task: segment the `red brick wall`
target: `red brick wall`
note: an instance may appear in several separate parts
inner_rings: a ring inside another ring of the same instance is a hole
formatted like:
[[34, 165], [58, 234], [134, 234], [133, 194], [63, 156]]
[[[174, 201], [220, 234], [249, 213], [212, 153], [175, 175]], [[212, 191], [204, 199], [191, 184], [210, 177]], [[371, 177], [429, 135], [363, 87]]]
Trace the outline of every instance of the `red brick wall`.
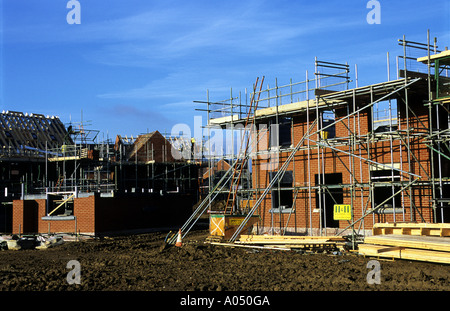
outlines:
[[[138, 154], [138, 161], [142, 161], [144, 162], [149, 161], [153, 159], [156, 163], [167, 162], [174, 162], [174, 159], [172, 155], [171, 145], [169, 141], [161, 134], [158, 132], [156, 132], [150, 136], [150, 134], [146, 134], [139, 136], [135, 143], [135, 145], [139, 147]], [[130, 161], [134, 161], [136, 156], [130, 157]]]
[[193, 199], [183, 194], [160, 195], [156, 194], [143, 196], [132, 196], [105, 198], [95, 195], [74, 199], [74, 215], [77, 219], [63, 220], [54, 219], [48, 220], [41, 219], [46, 215], [46, 199], [30, 200], [16, 200], [13, 204], [13, 233], [71, 233], [77, 232], [87, 234], [91, 234], [158, 227], [181, 225], [192, 214]]
[[13, 202], [13, 233], [18, 235], [20, 227], [20, 233], [58, 233], [62, 232], [67, 233], [74, 233], [77, 227], [77, 232], [86, 233], [91, 233], [95, 232], [94, 220], [95, 218], [95, 196], [91, 196], [86, 198], [77, 198], [74, 202], [74, 215], [77, 219], [65, 220], [45, 220], [41, 218], [46, 216], [46, 199], [26, 200], [17, 200]]
[[19, 200], [14, 200], [13, 202], [12, 217], [12, 233], [22, 233], [23, 231], [22, 226], [23, 228], [24, 218], [24, 209], [25, 201]]
[[38, 212], [38, 205], [36, 201], [31, 201], [13, 200], [12, 219], [13, 217], [12, 229], [13, 233], [17, 234], [22, 233], [36, 233], [38, 230], [37, 218]]
[[96, 232], [95, 221], [96, 215], [95, 211], [97, 202], [99, 198], [95, 195], [91, 195], [91, 196], [83, 198], [79, 198], [75, 199], [74, 204], [74, 215], [77, 219], [77, 229], [79, 232], [92, 233]]
[[92, 196], [84, 198], [76, 198], [74, 201], [74, 215], [77, 219], [63, 220], [43, 220], [42, 217], [45, 216], [45, 200], [40, 200], [39, 209], [39, 232], [46, 233], [50, 231], [50, 233], [60, 232], [73, 233], [76, 231], [80, 233], [85, 233], [90, 234], [95, 232], [94, 220], [95, 218], [95, 196]]
[[162, 135], [157, 132], [151, 137], [150, 142], [148, 142], [150, 150], [151, 148], [153, 143], [154, 157], [155, 162], [173, 162], [174, 160], [173, 155], [172, 157], [171, 145], [169, 141], [165, 139]]
[[[304, 149], [297, 152], [287, 169], [294, 172], [294, 187], [307, 187], [309, 182], [315, 187], [315, 175], [319, 173], [319, 163], [321, 173], [329, 174], [334, 173], [342, 173], [342, 184], [351, 184], [355, 182], [349, 171], [353, 172], [357, 183], [367, 185], [362, 187], [356, 187], [353, 192], [347, 187], [343, 187], [343, 204], [352, 204], [355, 220], [360, 218], [366, 213], [366, 209], [372, 207], [372, 203], [369, 199], [370, 192], [367, 186], [370, 179], [370, 168], [367, 159], [388, 165], [395, 163], [400, 163], [400, 169], [425, 177], [430, 174], [430, 153], [424, 144], [423, 137], [412, 135], [410, 141], [410, 150], [413, 155], [410, 160], [411, 166], [409, 168], [406, 148], [399, 138], [394, 136], [391, 144], [389, 137], [379, 140], [357, 144], [337, 145], [334, 153], [330, 148], [320, 149], [320, 156], [317, 148], [307, 150], [307, 140], [303, 142]], [[296, 208], [296, 213], [291, 215], [285, 214], [275, 214], [273, 218], [269, 211], [271, 207], [271, 196], [269, 192], [258, 211], [262, 219], [262, 226], [269, 227], [273, 224], [277, 228], [285, 226], [288, 219], [290, 228], [319, 228], [320, 218], [320, 212], [313, 212], [316, 207], [316, 194], [314, 188], [309, 196], [308, 189], [300, 189], [295, 202]], [[405, 215], [396, 213], [396, 221], [411, 221], [411, 206], [413, 210], [412, 220], [421, 221], [432, 221], [431, 192], [428, 188], [418, 185], [412, 187], [409, 192], [404, 191], [402, 198]], [[336, 109], [336, 120], [343, 119], [343, 121], [336, 124], [336, 137], [341, 139], [342, 143], [349, 142], [350, 131], [356, 130], [356, 135], [366, 135], [370, 128], [370, 110], [361, 111], [358, 116], [344, 119], [350, 112], [346, 108]], [[420, 104], [411, 102], [411, 106], [417, 115], [412, 118], [410, 113], [409, 125], [412, 132], [416, 129], [428, 126], [428, 111]], [[261, 158], [253, 162], [253, 178], [254, 186], [264, 190], [269, 182], [268, 171], [261, 168], [266, 160]], [[293, 117], [293, 143], [294, 147], [303, 138], [309, 126], [306, 122], [306, 114]], [[364, 218], [364, 229], [371, 229], [374, 222], [394, 221], [394, 214], [372, 214]], [[399, 122], [400, 129], [406, 129], [405, 113], [400, 113]], [[281, 152], [278, 167], [282, 165], [289, 154]], [[348, 226], [348, 221], [340, 221], [338, 226], [342, 229]], [[315, 120], [316, 116], [314, 112], [310, 116], [310, 124]], [[405, 172], [401, 181], [408, 181], [409, 176]], [[343, 152], [354, 154], [362, 158], [353, 158]], [[317, 140], [318, 136], [314, 135], [312, 139]], [[317, 125], [312, 131], [317, 131]], [[310, 142], [311, 147], [316, 142]], [[308, 169], [308, 157], [310, 166]], [[393, 156], [391, 161], [391, 151]]]

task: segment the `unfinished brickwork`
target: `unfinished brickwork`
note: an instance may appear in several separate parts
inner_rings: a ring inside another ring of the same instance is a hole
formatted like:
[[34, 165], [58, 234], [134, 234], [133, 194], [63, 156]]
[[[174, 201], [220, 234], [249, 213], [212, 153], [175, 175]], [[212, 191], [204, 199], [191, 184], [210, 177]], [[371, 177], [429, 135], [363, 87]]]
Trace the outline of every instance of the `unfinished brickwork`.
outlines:
[[[258, 214], [262, 217], [261, 230], [268, 233], [290, 231], [305, 233], [309, 227], [316, 234], [323, 229], [330, 233], [336, 233], [349, 226], [349, 220], [334, 220], [332, 207], [336, 204], [352, 205], [352, 219], [365, 219], [356, 225], [359, 229], [370, 231], [374, 223], [382, 222], [405, 221], [433, 222], [432, 197], [431, 187], [425, 184], [430, 182], [431, 168], [431, 152], [425, 143], [429, 120], [428, 110], [424, 104], [426, 93], [421, 93], [408, 102], [409, 116], [399, 104], [398, 131], [374, 133], [372, 129], [371, 111], [370, 107], [363, 109], [369, 102], [355, 101], [353, 110], [352, 102], [342, 104], [334, 109], [335, 118], [334, 137], [330, 138], [325, 137], [317, 124], [313, 129], [316, 133], [309, 136], [307, 132], [317, 117], [315, 108], [312, 104], [308, 117], [306, 112], [292, 114], [292, 146], [296, 146], [304, 137], [308, 136], [287, 167], [286, 173], [292, 174], [292, 182], [281, 182], [280, 190], [286, 194], [277, 194], [277, 182], [258, 208]], [[287, 159], [291, 151], [287, 149], [278, 153], [278, 166], [268, 171], [265, 165], [270, 160], [258, 159], [253, 160], [253, 175], [254, 188], [265, 189], [269, 183], [271, 178]], [[380, 203], [386, 204], [386, 208], [380, 208], [369, 216], [363, 217]], [[400, 103], [404, 99], [404, 93], [395, 96]], [[418, 182], [401, 189], [416, 178]], [[285, 210], [278, 208], [278, 204], [286, 205]], [[360, 110], [357, 114], [351, 115], [355, 111]]]
[[[431, 59], [441, 65], [439, 72], [429, 63], [421, 73], [397, 69], [397, 79], [350, 89], [349, 65], [316, 61], [315, 79], [309, 79], [307, 71], [305, 81], [281, 86], [257, 90], [258, 80], [255, 84], [250, 105], [232, 102], [227, 105], [220, 101], [206, 102], [209, 116], [220, 113], [220, 117], [209, 119], [210, 124], [219, 125], [224, 129], [243, 124], [246, 117], [232, 118], [237, 109], [248, 109], [247, 116], [254, 126], [248, 130], [256, 148], [244, 156], [251, 158], [252, 189], [239, 189], [230, 187], [229, 191], [237, 194], [245, 203], [251, 193], [252, 208], [244, 210], [237, 206], [228, 206], [224, 213], [259, 215], [261, 220], [257, 227], [258, 233], [283, 234], [290, 232], [315, 235], [332, 234], [370, 235], [374, 224], [388, 222], [417, 222], [430, 223], [450, 221], [449, 197], [450, 160], [449, 133], [450, 128], [448, 86], [449, 77], [443, 75], [450, 64], [450, 57], [446, 51], [423, 59], [424, 64]], [[431, 45], [421, 44], [419, 49], [431, 52]], [[403, 39], [400, 43], [405, 47], [414, 43]], [[258, 110], [251, 110], [253, 104], [258, 103]], [[405, 52], [403, 59], [409, 58]], [[335, 72], [325, 72], [331, 68]], [[235, 240], [237, 234], [230, 239]]]
[[91, 234], [95, 232], [95, 195], [87, 197], [74, 199], [74, 212], [73, 217], [54, 217], [50, 220], [44, 219], [47, 215], [46, 208], [46, 199], [26, 200], [13, 200], [13, 234], [57, 233], [76, 233]]
[[[394, 191], [400, 190], [400, 186], [374, 185], [375, 172], [390, 171], [387, 167], [394, 164], [395, 181], [402, 182], [408, 181], [408, 175], [396, 172], [403, 171], [423, 176], [425, 181], [431, 172], [430, 151], [424, 143], [424, 135], [415, 135], [410, 137], [409, 146], [411, 157], [408, 162], [408, 151], [405, 142], [408, 138], [401, 130], [406, 128], [423, 130], [428, 127], [428, 111], [424, 106], [419, 97], [409, 105], [415, 116], [407, 120], [404, 111], [399, 114], [398, 126], [400, 130], [394, 135], [392, 133], [371, 135], [371, 117], [370, 108], [365, 109], [351, 117], [345, 118], [351, 112], [347, 104], [335, 109], [335, 137], [331, 139], [323, 139], [320, 132], [312, 136], [310, 144], [303, 142], [303, 148], [296, 152], [286, 171], [293, 175], [292, 190], [284, 190], [294, 198], [289, 212], [275, 209], [273, 201], [276, 190], [269, 193], [259, 208], [258, 213], [262, 218], [262, 232], [279, 232], [284, 229], [304, 233], [310, 228], [315, 228], [314, 233], [318, 233], [318, 228], [328, 228], [328, 232], [335, 233], [347, 227], [349, 223], [347, 220], [334, 221], [333, 216], [333, 204], [351, 204], [353, 211], [353, 219], [360, 219], [376, 204], [380, 203]], [[365, 219], [360, 228], [370, 230], [374, 223], [398, 221], [433, 221], [432, 204], [432, 194], [430, 188], [419, 185], [410, 187], [386, 203], [396, 206], [397, 210], [386, 209], [384, 213], [375, 213]], [[289, 150], [278, 154], [278, 167], [269, 172], [264, 166], [269, 160], [255, 160], [253, 164], [253, 180], [255, 188], [264, 189], [269, 184], [270, 176], [280, 168], [289, 155]], [[315, 117], [315, 110], [311, 109], [309, 121], [305, 113], [294, 115], [292, 119], [292, 145], [296, 146], [306, 134]], [[331, 148], [317, 148], [316, 141], [328, 144]], [[363, 107], [368, 103], [360, 103], [357, 108]], [[385, 164], [384, 168], [376, 163]], [[318, 207], [321, 199], [322, 206]]]
[[191, 211], [190, 207], [195, 203], [196, 196], [189, 197], [184, 194], [156, 194], [127, 195], [115, 197], [101, 197], [95, 194], [85, 197], [80, 197], [73, 200], [73, 214], [68, 216], [63, 215], [50, 217], [46, 209], [47, 199], [13, 200], [13, 217], [12, 234], [50, 234], [59, 233], [97, 235], [107, 234], [137, 230], [145, 230], [156, 227], [170, 227], [178, 224], [189, 216]]

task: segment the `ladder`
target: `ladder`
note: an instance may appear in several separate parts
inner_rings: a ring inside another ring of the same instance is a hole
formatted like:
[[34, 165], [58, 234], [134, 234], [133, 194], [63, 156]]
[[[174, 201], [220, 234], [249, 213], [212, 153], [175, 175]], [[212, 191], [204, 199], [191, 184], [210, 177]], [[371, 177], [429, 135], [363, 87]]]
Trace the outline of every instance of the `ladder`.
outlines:
[[[233, 173], [238, 165], [240, 159], [236, 159], [230, 167], [225, 173], [214, 187], [203, 200], [193, 213], [183, 225], [180, 229], [182, 233], [182, 238], [184, 238], [200, 218], [206, 211], [210, 206], [211, 204], [220, 193], [220, 191], [224, 189], [227, 184], [231, 179], [233, 175]], [[177, 233], [173, 233], [173, 235], [165, 239], [168, 244], [175, 244], [177, 237]], [[171, 233], [173, 232], [169, 232], [168, 237]]]
[[[305, 134], [293, 150], [289, 156], [283, 164], [267, 187], [258, 199], [253, 207], [247, 215], [243, 221], [237, 229], [229, 241], [232, 243], [236, 240], [240, 233], [246, 225], [249, 220], [262, 202], [269, 191], [271, 190], [275, 183], [279, 181], [283, 176], [290, 162], [294, 156], [301, 147], [305, 139], [309, 137], [313, 128], [317, 123], [317, 119], [315, 119]], [[388, 98], [393, 94], [398, 92], [403, 89], [407, 88], [421, 79], [422, 78], [417, 78], [410, 81], [410, 82], [379, 98], [368, 105], [360, 108], [347, 115], [346, 118], [356, 114], [367, 108], [372, 106], [378, 102]], [[369, 214], [374, 212], [374, 210], [380, 208], [382, 204], [380, 204], [371, 211], [372, 212], [367, 213], [351, 225], [344, 229], [341, 233], [343, 232], [365, 217]], [[412, 176], [416, 176], [416, 179], [411, 182], [400, 190], [395, 195], [399, 193], [411, 185], [415, 182], [420, 179], [420, 176], [411, 173], [407, 173]], [[329, 127], [333, 126], [337, 121], [321, 128], [322, 131]], [[332, 99], [333, 95], [332, 94], [327, 98]], [[392, 200], [392, 197], [388, 198]], [[387, 202], [387, 199], [383, 204]]]
[[[238, 161], [236, 160], [230, 167], [214, 187], [203, 200], [193, 213], [180, 229], [182, 233], [182, 239], [189, 232], [198, 220], [206, 211], [210, 205], [232, 177], [232, 173], [236, 166]], [[167, 238], [167, 243], [171, 244], [175, 244], [177, 237], [176, 233], [168, 239]]]
[[57, 182], [56, 187], [57, 188], [56, 191], [59, 192], [63, 184], [64, 180], [64, 175], [60, 175]]
[[[232, 180], [234, 174], [240, 166], [239, 163], [243, 162], [236, 159], [214, 187], [203, 200], [193, 213], [180, 229], [182, 233], [182, 238], [185, 237], [200, 218], [206, 211], [210, 206], [215, 199], [225, 187], [230, 180]], [[166, 242], [169, 244], [175, 244], [177, 239], [177, 233], [173, 233], [172, 236], [169, 236], [172, 232], [169, 232]], [[256, 141], [254, 145], [258, 145], [259, 141], [265, 136], [258, 137], [260, 133], [257, 133], [257, 137]], [[250, 153], [246, 153], [244, 158], [248, 158]]]
[[[251, 138], [251, 130], [254, 124], [255, 120], [255, 113], [257, 109], [258, 104], [262, 88], [264, 81], [264, 75], [261, 81], [257, 100], [255, 100], [256, 90], [258, 85], [259, 77], [256, 79], [256, 83], [253, 87], [253, 92], [248, 113], [247, 114], [244, 130], [243, 138], [245, 137], [245, 133], [249, 131], [249, 135], [247, 135], [246, 140], [245, 147], [243, 151], [243, 155], [241, 160], [238, 164], [236, 168], [233, 172], [230, 189], [227, 199], [224, 213], [227, 215], [232, 215], [236, 202], [237, 194], [242, 174], [246, 164], [247, 164], [249, 143]], [[243, 148], [243, 141], [242, 139], [238, 156], [238, 161]], [[251, 118], [251, 126], [249, 130], [248, 126], [250, 118], [252, 112], [252, 108], [254, 109], [253, 114], [253, 118]]]

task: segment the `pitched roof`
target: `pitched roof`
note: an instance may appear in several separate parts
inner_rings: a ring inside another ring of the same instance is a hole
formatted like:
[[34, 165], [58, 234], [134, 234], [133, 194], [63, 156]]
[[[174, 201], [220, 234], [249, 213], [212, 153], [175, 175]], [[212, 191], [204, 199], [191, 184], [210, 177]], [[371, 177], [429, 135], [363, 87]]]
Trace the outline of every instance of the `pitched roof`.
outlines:
[[[52, 149], [59, 148], [65, 144], [73, 144], [72, 140], [61, 120], [56, 116], [45, 116], [41, 114], [31, 114], [13, 111], [3, 111], [0, 115], [0, 146], [2, 151], [9, 150], [14, 150], [15, 154], [19, 155], [26, 150], [31, 151], [36, 151], [36, 155], [43, 152], [47, 149]], [[31, 156], [28, 152], [26, 156]]]

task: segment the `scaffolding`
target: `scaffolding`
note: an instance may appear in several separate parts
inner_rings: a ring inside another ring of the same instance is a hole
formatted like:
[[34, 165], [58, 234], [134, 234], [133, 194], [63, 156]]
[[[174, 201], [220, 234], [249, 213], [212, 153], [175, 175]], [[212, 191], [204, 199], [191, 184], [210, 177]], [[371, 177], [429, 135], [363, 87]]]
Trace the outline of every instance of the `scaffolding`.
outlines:
[[[450, 101], [448, 71], [450, 67], [450, 57], [447, 51], [438, 51], [437, 38], [431, 43], [428, 31], [426, 43], [407, 41], [404, 35], [398, 42], [404, 51], [396, 59], [397, 79], [391, 80], [389, 52], [387, 58], [388, 79], [384, 82], [363, 86], [358, 85], [357, 68], [355, 64], [355, 81], [350, 80], [350, 66], [346, 63], [329, 62], [316, 59], [314, 77], [310, 78], [307, 70], [305, 80], [280, 86], [275, 79], [275, 86], [248, 93], [234, 97], [232, 90], [227, 101], [210, 101], [208, 90], [206, 101], [196, 101], [206, 104], [206, 109], [198, 109], [207, 113], [208, 127], [239, 128], [248, 115], [258, 125], [268, 125], [258, 128], [256, 148], [245, 155], [251, 164], [252, 181], [246, 188], [239, 189], [238, 195], [253, 203], [250, 208], [233, 211], [247, 216], [230, 240], [235, 240], [246, 223], [255, 213], [263, 217], [271, 216], [257, 229], [259, 233], [283, 234], [293, 233], [315, 235], [332, 234], [351, 235], [353, 241], [367, 233], [374, 223], [388, 219], [393, 221], [450, 222], [448, 208], [450, 184], [450, 117]], [[346, 201], [351, 207], [351, 217], [345, 222], [336, 222], [330, 209]], [[218, 187], [209, 184], [210, 195], [202, 206], [202, 212], [207, 210]], [[247, 99], [249, 95], [257, 100], [257, 109], [253, 110]], [[330, 161], [342, 168], [340, 175], [329, 168]], [[276, 164], [265, 172], [261, 167], [274, 159]], [[236, 159], [240, 153], [222, 154], [222, 158]], [[270, 142], [258, 149], [261, 138]], [[211, 156], [209, 166], [220, 158]], [[271, 206], [268, 211], [265, 204], [270, 202]], [[356, 87], [350, 88], [352, 82]]]
[[[14, 199], [24, 199], [50, 193], [97, 193], [103, 196], [112, 196], [116, 193], [143, 194], [154, 193], [191, 193], [195, 195], [198, 189], [198, 176], [201, 165], [180, 160], [176, 161], [172, 156], [171, 138], [165, 137], [157, 131], [129, 137], [117, 135], [115, 143], [108, 138], [98, 143], [99, 131], [90, 129], [87, 122], [63, 124], [58, 117], [10, 111], [0, 113], [0, 158], [2, 158], [1, 183], [5, 190], [5, 195], [1, 197], [2, 201], [10, 202]], [[155, 143], [151, 140], [154, 136], [158, 139]]]

